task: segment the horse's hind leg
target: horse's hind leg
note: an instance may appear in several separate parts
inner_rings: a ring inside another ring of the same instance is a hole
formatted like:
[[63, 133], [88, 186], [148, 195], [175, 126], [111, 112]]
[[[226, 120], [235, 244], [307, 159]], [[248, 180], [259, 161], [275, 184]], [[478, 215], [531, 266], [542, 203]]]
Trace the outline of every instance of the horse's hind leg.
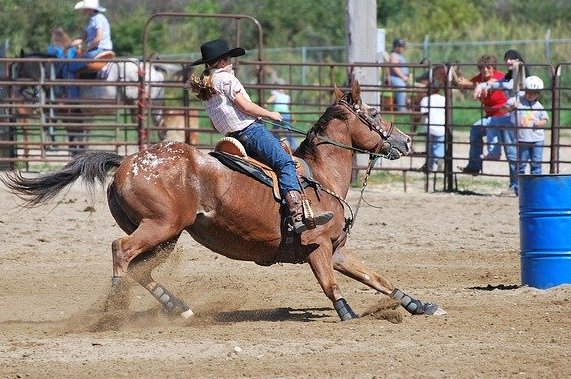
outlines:
[[129, 265], [128, 274], [151, 293], [163, 306], [169, 313], [180, 315], [184, 318], [188, 318], [194, 314], [189, 306], [175, 296], [163, 286], [154, 280], [151, 274], [152, 270], [164, 262], [176, 246], [177, 238], [175, 238], [170, 241], [164, 243], [151, 250], [140, 255], [133, 259]]
[[314, 274], [322, 288], [326, 296], [333, 302], [335, 310], [342, 321], [345, 321], [358, 318], [341, 294], [335, 278], [335, 274], [331, 262], [331, 256], [327, 249], [321, 248], [311, 253], [308, 258], [310, 266]]
[[[176, 244], [180, 232], [169, 239], [167, 237], [163, 242], [139, 255], [133, 255], [130, 259], [125, 257], [127, 253], [121, 247], [121, 239], [114, 241], [112, 246], [113, 262], [113, 270], [114, 274], [112, 282], [115, 289], [123, 289], [125, 285], [121, 278], [127, 271], [128, 266], [128, 274], [138, 283], [145, 288], [170, 312], [177, 313], [186, 318], [193, 314], [189, 307], [173, 295], [161, 285], [153, 280], [151, 273], [153, 269], [165, 261], [173, 250]], [[120, 227], [131, 236], [125, 238], [133, 238], [133, 234], [141, 232], [141, 227], [134, 224], [125, 214], [118, 201], [112, 183], [108, 193], [108, 200], [110, 211]], [[155, 237], [160, 239], [160, 235], [155, 235]]]
[[406, 294], [401, 290], [396, 288], [386, 279], [366, 266], [343, 247], [337, 250], [333, 255], [333, 265], [334, 269], [349, 277], [358, 281], [388, 296], [397, 301], [411, 314], [438, 315], [446, 314], [446, 312], [436, 304], [428, 303], [424, 303]]

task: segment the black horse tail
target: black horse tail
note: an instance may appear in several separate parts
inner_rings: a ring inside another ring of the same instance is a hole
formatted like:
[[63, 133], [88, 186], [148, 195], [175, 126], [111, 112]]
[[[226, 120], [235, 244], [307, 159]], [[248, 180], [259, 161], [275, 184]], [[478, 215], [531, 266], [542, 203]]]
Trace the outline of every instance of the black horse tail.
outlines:
[[103, 186], [107, 180], [109, 171], [119, 166], [125, 157], [111, 152], [86, 152], [75, 157], [75, 159], [64, 166], [61, 170], [37, 177], [28, 178], [23, 176], [20, 172], [9, 174], [4, 178], [0, 177], [0, 181], [4, 183], [8, 190], [19, 198], [25, 202], [22, 206], [31, 208], [40, 205], [44, 202], [52, 199], [61, 191], [73, 183], [79, 178], [82, 177], [89, 190], [92, 191], [97, 182]]

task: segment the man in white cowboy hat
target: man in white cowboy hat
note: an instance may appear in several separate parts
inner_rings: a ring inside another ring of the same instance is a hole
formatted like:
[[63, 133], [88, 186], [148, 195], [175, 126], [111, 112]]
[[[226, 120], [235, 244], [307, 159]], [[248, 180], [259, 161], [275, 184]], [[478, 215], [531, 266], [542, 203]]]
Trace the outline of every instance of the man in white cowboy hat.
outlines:
[[[99, 0], [83, 0], [74, 5], [74, 10], [82, 10], [87, 19], [87, 23], [84, 30], [85, 51], [81, 53], [81, 58], [94, 58], [100, 54], [107, 51], [112, 51], [113, 47], [111, 36], [111, 29], [109, 21], [103, 13], [107, 10], [99, 4]], [[87, 62], [72, 62], [69, 67], [69, 71], [74, 78], [77, 72], [83, 69], [87, 66]], [[70, 91], [70, 98], [78, 98], [77, 88]]]

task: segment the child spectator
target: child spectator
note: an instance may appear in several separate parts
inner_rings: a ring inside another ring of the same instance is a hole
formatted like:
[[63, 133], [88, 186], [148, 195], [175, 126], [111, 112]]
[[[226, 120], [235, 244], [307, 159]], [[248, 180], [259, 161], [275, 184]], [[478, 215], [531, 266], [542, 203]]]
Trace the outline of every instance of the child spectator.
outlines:
[[423, 166], [422, 171], [431, 172], [435, 170], [435, 165], [438, 172], [444, 170], [445, 136], [445, 110], [446, 100], [444, 96], [439, 93], [442, 84], [434, 80], [428, 91], [428, 96], [423, 97], [420, 102], [421, 112], [425, 117], [425, 124], [428, 144], [427, 147], [427, 164]]
[[[273, 111], [280, 113], [282, 116], [283, 125], [289, 129], [291, 126], [292, 119], [290, 107], [291, 100], [290, 96], [283, 87], [286, 83], [282, 78], [278, 78], [275, 83], [279, 87], [271, 92], [271, 95], [266, 102], [273, 104]], [[291, 149], [294, 150], [298, 147], [291, 131], [287, 130], [286, 137]], [[280, 127], [274, 125], [271, 132], [279, 138], [279, 132]]]
[[506, 105], [512, 112], [512, 123], [517, 127], [518, 149], [518, 171], [520, 175], [525, 174], [525, 169], [528, 162], [530, 163], [530, 174], [542, 174], [541, 164], [543, 152], [544, 140], [544, 128], [546, 127], [549, 117], [542, 104], [538, 99], [540, 91], [544, 88], [544, 84], [541, 78], [534, 76], [530, 76], [525, 79], [525, 93], [522, 95], [518, 95], [509, 99]]

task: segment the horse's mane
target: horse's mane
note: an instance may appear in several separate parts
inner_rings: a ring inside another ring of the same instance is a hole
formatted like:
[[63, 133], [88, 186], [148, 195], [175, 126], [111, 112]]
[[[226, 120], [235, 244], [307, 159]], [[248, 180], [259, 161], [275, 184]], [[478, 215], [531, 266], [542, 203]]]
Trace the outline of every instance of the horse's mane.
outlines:
[[305, 153], [313, 154], [316, 145], [313, 141], [315, 136], [322, 133], [330, 122], [335, 119], [337, 119], [346, 122], [348, 118], [347, 114], [342, 107], [338, 106], [338, 103], [334, 103], [326, 109], [319, 119], [307, 133], [307, 138], [301, 143], [296, 152], [299, 152], [301, 155]]
[[57, 58], [57, 56], [56, 55], [43, 52], [33, 52], [29, 53], [26, 53], [21, 55], [20, 58]]

